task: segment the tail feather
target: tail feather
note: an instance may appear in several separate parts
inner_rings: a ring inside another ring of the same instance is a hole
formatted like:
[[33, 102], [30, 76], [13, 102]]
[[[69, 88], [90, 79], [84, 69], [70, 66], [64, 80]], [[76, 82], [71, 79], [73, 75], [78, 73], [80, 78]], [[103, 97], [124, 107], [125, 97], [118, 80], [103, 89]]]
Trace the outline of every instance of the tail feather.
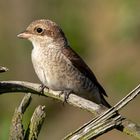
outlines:
[[101, 93], [102, 98], [101, 96], [101, 104], [102, 104], [108, 108], [111, 108], [111, 105], [107, 102], [102, 94]]

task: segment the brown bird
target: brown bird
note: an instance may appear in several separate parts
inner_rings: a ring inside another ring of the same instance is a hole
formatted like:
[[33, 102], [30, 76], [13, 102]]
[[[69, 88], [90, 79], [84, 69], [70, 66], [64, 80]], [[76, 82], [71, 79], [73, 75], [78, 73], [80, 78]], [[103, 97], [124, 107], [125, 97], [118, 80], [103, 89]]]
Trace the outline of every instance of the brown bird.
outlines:
[[72, 92], [82, 97], [92, 101], [98, 104], [101, 104], [107, 107], [111, 107], [110, 106], [107, 102], [104, 97], [104, 95], [107, 96], [106, 92], [105, 91], [101, 85], [100, 85], [92, 71], [90, 69], [82, 59], [69, 45], [64, 33], [61, 29], [56, 23], [51, 21], [52, 20], [40, 19], [42, 20], [37, 20], [32, 22], [27, 28], [26, 30], [18, 35], [19, 38], [27, 39], [31, 41], [33, 45], [33, 48], [31, 56], [32, 57], [32, 61], [35, 71], [43, 85], [53, 90], [57, 91], [61, 91], [65, 94], [66, 99], [71, 92]]

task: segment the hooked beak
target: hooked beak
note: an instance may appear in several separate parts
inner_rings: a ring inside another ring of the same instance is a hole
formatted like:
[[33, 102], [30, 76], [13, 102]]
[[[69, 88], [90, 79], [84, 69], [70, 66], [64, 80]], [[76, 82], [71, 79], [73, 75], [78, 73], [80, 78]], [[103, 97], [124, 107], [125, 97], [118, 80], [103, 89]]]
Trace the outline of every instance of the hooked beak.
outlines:
[[25, 39], [29, 39], [31, 37], [31, 33], [27, 32], [29, 31], [25, 31], [17, 35], [18, 38]]

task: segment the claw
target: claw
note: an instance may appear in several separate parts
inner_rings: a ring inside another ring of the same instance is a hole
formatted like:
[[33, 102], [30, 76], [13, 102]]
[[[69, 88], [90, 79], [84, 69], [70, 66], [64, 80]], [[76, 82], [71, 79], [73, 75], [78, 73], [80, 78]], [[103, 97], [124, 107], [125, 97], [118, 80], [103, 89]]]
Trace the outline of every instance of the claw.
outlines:
[[41, 83], [40, 89], [41, 87], [40, 93], [43, 94], [44, 94], [44, 90], [45, 88], [49, 90], [50, 89], [46, 86], [42, 84]]
[[69, 96], [72, 92], [72, 90], [63, 90], [65, 91], [61, 91], [60, 95], [59, 93], [59, 98], [63, 93], [64, 95], [64, 99], [63, 104], [64, 106], [64, 103], [67, 103], [67, 101], [69, 97]]

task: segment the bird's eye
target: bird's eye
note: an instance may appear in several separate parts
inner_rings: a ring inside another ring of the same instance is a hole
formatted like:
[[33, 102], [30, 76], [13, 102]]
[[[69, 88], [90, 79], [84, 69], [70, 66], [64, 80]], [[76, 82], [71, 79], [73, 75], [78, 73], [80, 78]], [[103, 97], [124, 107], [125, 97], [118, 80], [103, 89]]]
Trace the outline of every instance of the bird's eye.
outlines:
[[37, 28], [36, 30], [38, 34], [39, 32], [39, 34], [43, 32], [43, 29], [42, 28]]

